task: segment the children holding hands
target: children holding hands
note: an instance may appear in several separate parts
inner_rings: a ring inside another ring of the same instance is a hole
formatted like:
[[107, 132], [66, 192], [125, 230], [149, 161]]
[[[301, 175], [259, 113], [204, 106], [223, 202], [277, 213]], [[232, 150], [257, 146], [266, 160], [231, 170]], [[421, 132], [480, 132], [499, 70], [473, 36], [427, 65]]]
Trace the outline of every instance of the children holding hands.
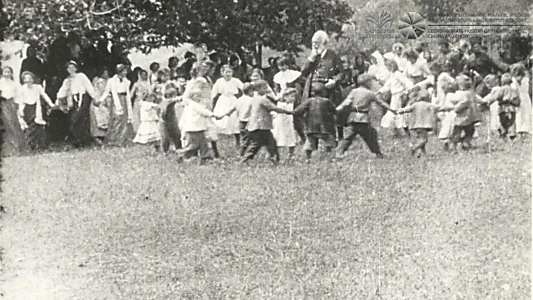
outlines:
[[335, 136], [336, 132], [335, 120], [336, 110], [335, 105], [326, 97], [327, 91], [324, 84], [315, 84], [312, 86], [311, 97], [297, 107], [294, 111], [294, 116], [302, 115], [305, 124], [304, 128], [305, 128], [306, 139], [304, 147], [306, 155], [306, 162], [309, 163], [311, 158], [312, 152], [317, 150], [319, 140], [322, 140], [325, 144], [326, 153], [330, 153], [334, 149], [336, 142]]
[[512, 77], [510, 73], [506, 73], [501, 76], [501, 86], [497, 86], [497, 78], [493, 75], [487, 75], [486, 80], [484, 81], [493, 82], [491, 92], [483, 98], [483, 102], [491, 106], [496, 102], [498, 106], [499, 126], [498, 131], [501, 138], [507, 138], [514, 139], [517, 135], [515, 122], [516, 118], [516, 112], [520, 104], [520, 99], [518, 90], [512, 87]]
[[277, 106], [271, 102], [268, 98], [270, 91], [268, 84], [265, 80], [259, 80], [252, 84], [257, 94], [252, 99], [249, 110], [247, 128], [250, 141], [250, 146], [247, 153], [241, 162], [246, 164], [249, 160], [253, 159], [262, 147], [266, 147], [271, 161], [277, 163], [279, 159], [276, 142], [272, 133], [273, 125], [271, 112], [274, 112], [288, 114], [292, 114], [292, 111]]
[[347, 98], [336, 108], [337, 113], [346, 109], [350, 110], [350, 114], [348, 118], [348, 131], [344, 138], [340, 143], [337, 152], [337, 157], [342, 157], [348, 149], [357, 135], [361, 136], [369, 148], [371, 152], [375, 154], [378, 159], [384, 157], [379, 146], [377, 132], [375, 128], [371, 125], [369, 113], [372, 103], [376, 103], [395, 115], [396, 111], [392, 109], [389, 105], [377, 97], [375, 93], [371, 91], [372, 76], [363, 73], [358, 79], [359, 87], [351, 91]]
[[[410, 130], [414, 132], [415, 137], [417, 141], [415, 145], [412, 145], [410, 151], [413, 156], [420, 150], [421, 153], [426, 154], [426, 145], [428, 141], [428, 133], [435, 128], [436, 116], [437, 112], [444, 111], [449, 111], [453, 109], [453, 107], [446, 107], [431, 103], [431, 97], [428, 91], [423, 89], [415, 89], [411, 91], [410, 97], [414, 102], [404, 108], [399, 109], [396, 113], [401, 114], [410, 113], [409, 126]], [[416, 156], [420, 157], [420, 153]]]
[[185, 134], [187, 143], [185, 148], [178, 150], [178, 154], [180, 158], [190, 158], [199, 152], [200, 164], [204, 164], [209, 157], [208, 153], [209, 151], [208, 141], [206, 137], [206, 132], [208, 129], [209, 124], [208, 123], [210, 118], [221, 119], [228, 115], [228, 111], [223, 114], [215, 114], [211, 111], [201, 102], [203, 94], [202, 89], [195, 86], [192, 86], [190, 91], [183, 100], [184, 104], [184, 109], [181, 117], [180, 124], [181, 131]]

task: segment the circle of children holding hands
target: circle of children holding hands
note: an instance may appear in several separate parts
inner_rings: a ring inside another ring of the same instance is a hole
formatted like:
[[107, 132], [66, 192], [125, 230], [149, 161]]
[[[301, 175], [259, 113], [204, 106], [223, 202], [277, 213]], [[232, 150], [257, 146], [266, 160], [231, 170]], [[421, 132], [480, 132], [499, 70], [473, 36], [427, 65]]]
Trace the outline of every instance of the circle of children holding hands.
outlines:
[[446, 151], [457, 153], [459, 144], [465, 152], [471, 149], [485, 110], [489, 112], [486, 121], [488, 137], [495, 131], [505, 140], [531, 134], [531, 115], [530, 78], [524, 64], [518, 63], [508, 66], [494, 61], [482, 48], [479, 40], [461, 44], [458, 50], [451, 49], [448, 40], [438, 40], [439, 52], [434, 58], [427, 49], [406, 49], [402, 43], [394, 44], [393, 51], [382, 55], [377, 51], [371, 54], [369, 64], [364, 53], [357, 54], [353, 68], [346, 56], [340, 57], [328, 47], [328, 35], [320, 30], [313, 36], [311, 54], [302, 68], [296, 67], [291, 56], [282, 56], [276, 60], [275, 73], [268, 79], [261, 68], [253, 68], [247, 83], [235, 77], [239, 70], [235, 63], [219, 66], [210, 59], [194, 62], [186, 72], [179, 68], [175, 57], [170, 67], [161, 69], [158, 63], [152, 63], [149, 72], [138, 68], [136, 75], [137, 81], [132, 84], [128, 79], [129, 65], [116, 66], [116, 74], [111, 79], [106, 68], [91, 82], [74, 61], [65, 66], [69, 75], [64, 81], [53, 104], [31, 71], [21, 73], [22, 86], [15, 82], [11, 67], [3, 67], [0, 85], [4, 133], [2, 155], [13, 155], [46, 148], [44, 112], [51, 109], [59, 109], [69, 117], [68, 139], [75, 148], [94, 144], [123, 146], [131, 142], [152, 146], [155, 152], [168, 153], [175, 149], [179, 161], [197, 156], [202, 165], [211, 158], [220, 158], [217, 142], [219, 135], [233, 136], [242, 163], [247, 163], [257, 155], [261, 148], [265, 148], [271, 161], [277, 163], [283, 148], [287, 148], [289, 158], [294, 157], [297, 144], [303, 142], [306, 161], [310, 161], [320, 142], [330, 158], [342, 158], [358, 135], [377, 158], [383, 157], [376, 129], [371, 122], [370, 112], [376, 105], [386, 110], [379, 125], [391, 130], [395, 137], [401, 135], [414, 136], [409, 153], [419, 156], [425, 154], [430, 131], [442, 142]]

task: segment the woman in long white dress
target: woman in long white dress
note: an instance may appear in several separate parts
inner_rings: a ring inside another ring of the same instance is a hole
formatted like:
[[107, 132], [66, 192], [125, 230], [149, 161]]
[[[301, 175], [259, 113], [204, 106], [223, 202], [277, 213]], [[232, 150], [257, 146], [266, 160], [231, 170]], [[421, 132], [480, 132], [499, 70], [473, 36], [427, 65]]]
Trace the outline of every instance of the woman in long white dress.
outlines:
[[532, 126], [532, 107], [530, 93], [530, 79], [526, 71], [525, 67], [521, 64], [515, 64], [511, 66], [512, 84], [513, 87], [518, 89], [520, 98], [520, 105], [516, 113], [516, 127], [517, 133], [521, 136], [531, 134]]
[[[237, 106], [237, 99], [242, 95], [243, 83], [238, 79], [233, 77], [233, 71], [230, 65], [224, 65], [221, 70], [221, 72], [223, 77], [218, 79], [214, 84], [211, 95], [215, 104], [213, 113], [218, 114], [222, 114], [233, 109]], [[240, 134], [239, 119], [237, 113], [235, 112], [220, 120], [215, 121], [219, 131], [219, 134], [228, 135], [234, 135], [237, 147], [240, 147]]]

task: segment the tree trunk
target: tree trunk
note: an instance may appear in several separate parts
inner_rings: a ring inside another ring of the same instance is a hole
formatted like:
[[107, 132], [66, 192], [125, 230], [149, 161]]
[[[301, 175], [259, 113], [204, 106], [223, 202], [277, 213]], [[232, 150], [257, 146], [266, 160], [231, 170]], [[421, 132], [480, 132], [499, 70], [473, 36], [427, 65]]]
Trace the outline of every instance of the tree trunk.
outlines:
[[255, 65], [261, 68], [262, 68], [262, 43], [258, 42], [256, 44], [255, 52], [254, 50], [255, 61]]

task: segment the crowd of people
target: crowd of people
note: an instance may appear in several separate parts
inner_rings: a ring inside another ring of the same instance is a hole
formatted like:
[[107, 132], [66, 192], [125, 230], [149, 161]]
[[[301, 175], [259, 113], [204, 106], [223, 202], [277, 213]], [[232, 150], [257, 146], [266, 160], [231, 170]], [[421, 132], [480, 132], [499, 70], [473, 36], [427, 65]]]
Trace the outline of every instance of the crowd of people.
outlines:
[[342, 158], [358, 135], [377, 157], [383, 157], [377, 131], [371, 121], [369, 111], [377, 105], [386, 110], [379, 125], [392, 131], [394, 137], [407, 136], [413, 139], [411, 155], [425, 155], [430, 132], [441, 141], [446, 152], [457, 153], [459, 144], [464, 151], [470, 150], [480, 122], [486, 122], [490, 131], [505, 140], [529, 136], [531, 132], [531, 75], [527, 67], [530, 61], [521, 61], [510, 64], [497, 61], [488, 54], [480, 38], [460, 42], [456, 47], [446, 39], [438, 40], [438, 53], [433, 53], [424, 45], [409, 49], [402, 43], [394, 44], [391, 52], [358, 53], [352, 63], [348, 56], [340, 56], [328, 47], [329, 37], [324, 31], [317, 31], [313, 37], [311, 54], [302, 66], [297, 66], [294, 57], [288, 54], [269, 60], [271, 66], [267, 69], [247, 66], [235, 55], [224, 61], [214, 54], [198, 61], [193, 53], [188, 51], [181, 66], [177, 57], [169, 58], [168, 68], [161, 68], [160, 62], [153, 62], [148, 71], [126, 64], [117, 64], [114, 71], [104, 67], [91, 79], [81, 71], [77, 61], [69, 61], [65, 66], [68, 76], [63, 81], [53, 102], [43, 87], [43, 75], [31, 70], [41, 70], [31, 47], [21, 69], [20, 82], [14, 78], [13, 68], [3, 66], [0, 88], [3, 137], [2, 142], [2, 156], [15, 155], [47, 149], [45, 116], [52, 111], [60, 111], [67, 117], [68, 131], [67, 140], [69, 147], [81, 148], [93, 145], [122, 147], [132, 143], [150, 145], [154, 152], [166, 154], [176, 151], [179, 160], [198, 157], [201, 163], [220, 157], [217, 143], [220, 135], [233, 136], [237, 154], [244, 164], [255, 157], [263, 146], [273, 162], [279, 162], [281, 148], [287, 148], [289, 158], [294, 156], [297, 145], [301, 142], [308, 162], [321, 143], [332, 158]]

